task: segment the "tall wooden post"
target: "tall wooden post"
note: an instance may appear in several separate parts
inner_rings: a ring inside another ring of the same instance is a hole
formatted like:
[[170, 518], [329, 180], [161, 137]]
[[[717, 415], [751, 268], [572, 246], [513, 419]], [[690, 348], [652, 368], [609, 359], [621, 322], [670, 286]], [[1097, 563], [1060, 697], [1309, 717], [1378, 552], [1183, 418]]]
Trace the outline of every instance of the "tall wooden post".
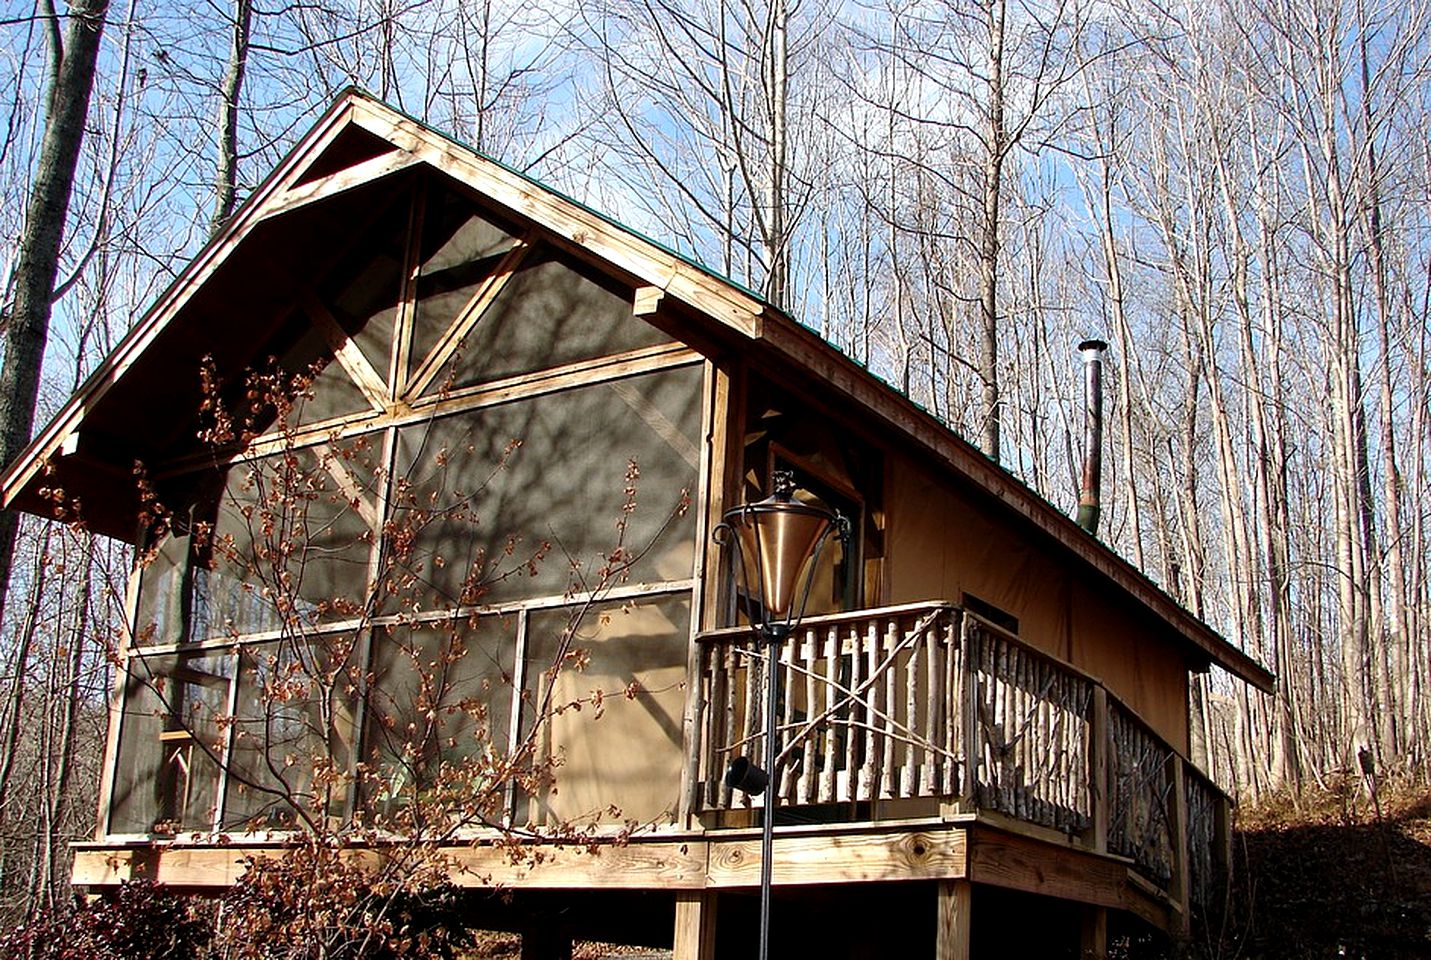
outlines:
[[977, 811], [978, 766], [981, 748], [980, 741], [978, 703], [978, 632], [966, 610], [961, 616], [960, 685], [960, 698], [962, 750], [964, 761], [961, 780], [959, 787], [961, 812], [968, 813]]
[[714, 960], [715, 953], [716, 895], [715, 891], [677, 891], [672, 960]]
[[971, 930], [972, 884], [967, 880], [947, 880], [938, 882], [937, 909], [936, 960], [969, 960], [971, 945]]
[[1106, 852], [1108, 847], [1109, 809], [1108, 705], [1107, 691], [1100, 685], [1093, 687], [1090, 724], [1090, 747], [1089, 766], [1090, 786], [1091, 840], [1094, 851], [1101, 853]]
[[[1092, 692], [1090, 725], [1089, 777], [1091, 825], [1088, 838], [1094, 850], [1101, 853], [1107, 851], [1110, 807], [1109, 796], [1108, 704], [1107, 691], [1100, 685], [1095, 685]], [[1104, 960], [1107, 956], [1107, 909], [1101, 906], [1085, 905], [1082, 909], [1080, 955], [1083, 960]]]
[[1081, 960], [1107, 960], [1107, 908], [1099, 906], [1083, 905], [1082, 916], [1080, 955]]

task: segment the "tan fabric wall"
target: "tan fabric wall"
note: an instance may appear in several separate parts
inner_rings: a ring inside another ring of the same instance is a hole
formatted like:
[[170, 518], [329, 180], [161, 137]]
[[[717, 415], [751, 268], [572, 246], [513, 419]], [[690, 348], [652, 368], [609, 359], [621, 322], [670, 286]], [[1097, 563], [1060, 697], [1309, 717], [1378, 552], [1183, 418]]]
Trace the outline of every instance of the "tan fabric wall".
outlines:
[[1100, 680], [1177, 748], [1187, 751], [1187, 670], [1183, 660], [1168, 638], [1160, 639], [1148, 615], [1107, 603], [1086, 577], [1077, 575], [1056, 554], [1035, 547], [1028, 535], [999, 520], [996, 515], [919, 464], [892, 455], [887, 499], [887, 601], [891, 603], [943, 600], [959, 603], [967, 592], [1017, 617], [1021, 639], [1070, 663]]
[[[685, 693], [685, 652], [689, 627], [689, 602], [682, 597], [649, 603], [610, 606], [593, 611], [581, 622], [575, 644], [589, 655], [583, 665], [566, 667], [556, 676], [551, 701], [555, 707], [582, 702], [581, 710], [565, 709], [550, 720], [541, 739], [541, 750], [560, 762], [555, 771], [555, 789], [543, 792], [528, 814], [532, 822], [549, 826], [596, 820], [660, 825], [675, 822], [679, 804], [682, 769], [682, 721]], [[534, 645], [532, 667], [540, 668], [552, 662], [551, 652], [545, 648], [555, 635], [546, 629]], [[548, 680], [540, 675], [534, 678], [534, 702], [541, 702]], [[599, 707], [592, 701], [600, 693]]]

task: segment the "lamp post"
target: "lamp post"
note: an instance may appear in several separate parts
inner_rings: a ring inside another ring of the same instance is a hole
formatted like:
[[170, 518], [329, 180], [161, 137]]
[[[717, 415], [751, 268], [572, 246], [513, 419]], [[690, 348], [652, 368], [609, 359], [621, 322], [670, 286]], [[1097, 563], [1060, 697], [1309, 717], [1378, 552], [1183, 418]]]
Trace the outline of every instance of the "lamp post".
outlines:
[[752, 504], [743, 504], [727, 511], [713, 534], [717, 542], [735, 548], [731, 571], [744, 598], [746, 615], [764, 648], [767, 668], [765, 685], [764, 768], [757, 767], [748, 757], [735, 757], [726, 771], [725, 784], [754, 796], [767, 790], [762, 823], [759, 960], [768, 960], [771, 887], [773, 864], [773, 822], [776, 803], [778, 680], [779, 648], [802, 618], [822, 550], [833, 532], [846, 541], [849, 521], [820, 503], [796, 500], [793, 474], [789, 471], [774, 471], [770, 497]]

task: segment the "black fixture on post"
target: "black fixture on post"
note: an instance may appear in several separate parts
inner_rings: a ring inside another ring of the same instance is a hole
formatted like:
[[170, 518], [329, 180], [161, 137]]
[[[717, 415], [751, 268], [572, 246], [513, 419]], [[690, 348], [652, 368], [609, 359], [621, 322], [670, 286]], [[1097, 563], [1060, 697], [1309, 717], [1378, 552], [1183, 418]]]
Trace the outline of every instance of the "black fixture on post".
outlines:
[[801, 620], [817, 570], [819, 558], [832, 533], [848, 543], [848, 520], [816, 499], [798, 499], [792, 471], [778, 470], [772, 474], [772, 494], [764, 500], [740, 505], [726, 512], [713, 534], [717, 543], [734, 547], [730, 570], [747, 619], [761, 642], [766, 660], [764, 746], [764, 768], [743, 755], [732, 760], [725, 774], [725, 784], [753, 796], [766, 793], [762, 823], [759, 960], [768, 960], [771, 884], [773, 865], [773, 822], [776, 803], [778, 680], [779, 649]]

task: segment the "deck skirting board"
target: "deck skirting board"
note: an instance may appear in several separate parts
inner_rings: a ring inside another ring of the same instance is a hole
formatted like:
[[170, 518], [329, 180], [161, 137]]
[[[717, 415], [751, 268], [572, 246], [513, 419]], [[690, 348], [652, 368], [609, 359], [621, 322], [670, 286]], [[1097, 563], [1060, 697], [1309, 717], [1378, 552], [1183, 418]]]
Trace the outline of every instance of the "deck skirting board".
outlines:
[[[778, 886], [964, 880], [1129, 911], [1165, 930], [1179, 918], [1169, 900], [1148, 885], [1133, 882], [1127, 861], [1008, 832], [976, 821], [931, 825], [776, 833], [773, 883]], [[754, 830], [727, 833], [678, 834], [591, 846], [540, 847], [540, 857], [514, 859], [509, 849], [480, 842], [444, 848], [453, 882], [459, 886], [570, 890], [651, 890], [692, 891], [752, 888], [760, 882], [760, 841]], [[144, 876], [178, 888], [215, 892], [236, 882], [246, 857], [278, 856], [281, 845], [232, 843], [224, 844], [85, 843], [75, 845], [73, 883], [96, 889]], [[376, 865], [383, 855], [381, 849], [355, 847], [348, 855]]]

